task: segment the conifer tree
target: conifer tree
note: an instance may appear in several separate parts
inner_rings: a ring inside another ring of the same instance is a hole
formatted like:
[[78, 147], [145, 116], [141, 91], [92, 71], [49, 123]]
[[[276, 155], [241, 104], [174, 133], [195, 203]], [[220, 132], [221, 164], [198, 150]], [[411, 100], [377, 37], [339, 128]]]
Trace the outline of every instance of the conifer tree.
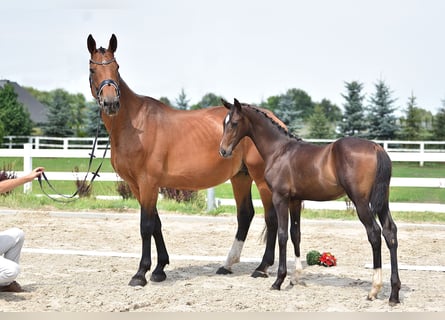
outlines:
[[342, 96], [346, 101], [343, 106], [344, 108], [342, 119], [339, 126], [341, 135], [344, 136], [363, 136], [367, 127], [363, 103], [364, 99], [364, 95], [362, 95], [363, 84], [356, 81], [350, 82], [345, 82], [346, 94], [342, 94]]
[[389, 87], [385, 84], [383, 80], [379, 80], [375, 85], [375, 91], [370, 100], [368, 119], [369, 126], [367, 136], [369, 139], [388, 140], [394, 139], [399, 128], [396, 123], [396, 118], [393, 112], [397, 109], [393, 106], [396, 99], [392, 98], [392, 92]]
[[33, 125], [28, 111], [23, 104], [18, 101], [18, 96], [15, 91], [13, 86], [7, 82], [2, 89], [0, 86], [0, 121], [2, 124], [3, 130], [3, 134], [6, 135], [27, 136], [31, 134]]

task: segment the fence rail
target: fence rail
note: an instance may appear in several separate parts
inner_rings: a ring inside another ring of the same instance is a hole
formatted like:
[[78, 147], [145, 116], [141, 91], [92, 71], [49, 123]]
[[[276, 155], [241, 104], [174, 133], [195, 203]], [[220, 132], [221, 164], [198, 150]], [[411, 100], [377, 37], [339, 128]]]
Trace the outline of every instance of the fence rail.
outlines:
[[[0, 149], [0, 157], [23, 157], [24, 161], [24, 170], [15, 172], [19, 175], [32, 170], [32, 158], [46, 158], [50, 157], [59, 158], [89, 158], [90, 153], [94, 142], [94, 138], [65, 138], [43, 137], [16, 137], [8, 136], [4, 138], [3, 148]], [[403, 162], [418, 162], [421, 167], [426, 162], [445, 162], [445, 141], [375, 141], [381, 144], [388, 153], [392, 161]], [[390, 186], [407, 187], [445, 188], [445, 172], [444, 177], [438, 178], [392, 178]], [[76, 180], [85, 176], [86, 172], [45, 172], [50, 180]], [[103, 172], [95, 181], [118, 181], [122, 179], [115, 172]], [[104, 150], [109, 138], [99, 138], [96, 147], [95, 154], [100, 149]], [[320, 144], [330, 143], [335, 140], [319, 139], [309, 139], [305, 141]], [[209, 209], [215, 203], [213, 189], [209, 189], [208, 196], [213, 198], [208, 200], [208, 205]], [[29, 183], [24, 186], [25, 193], [29, 191], [32, 184]], [[110, 158], [110, 152], [107, 152], [106, 158]]]

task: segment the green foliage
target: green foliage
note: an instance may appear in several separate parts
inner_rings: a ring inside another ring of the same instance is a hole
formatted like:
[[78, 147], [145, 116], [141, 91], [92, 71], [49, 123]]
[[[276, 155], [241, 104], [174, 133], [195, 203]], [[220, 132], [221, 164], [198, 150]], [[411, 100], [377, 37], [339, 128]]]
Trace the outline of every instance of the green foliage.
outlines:
[[170, 101], [167, 97], [162, 97], [158, 100], [161, 101], [163, 103], [168, 106], [172, 106], [171, 102]]
[[436, 140], [445, 140], [445, 100], [442, 101], [443, 106], [437, 113], [434, 118], [433, 127], [433, 139]]
[[309, 124], [309, 138], [316, 138], [320, 139], [327, 138], [335, 138], [335, 131], [331, 123], [326, 116], [321, 105], [315, 105], [314, 113], [310, 116], [308, 120]]
[[204, 95], [199, 102], [191, 107], [192, 110], [197, 109], [206, 108], [212, 106], [217, 106], [221, 105], [221, 100], [222, 96], [217, 95], [213, 93], [208, 93]]
[[392, 92], [386, 84], [380, 79], [375, 85], [375, 91], [370, 100], [371, 103], [369, 107], [368, 122], [369, 127], [368, 128], [367, 139], [388, 140], [394, 139], [399, 128], [396, 123], [396, 118], [393, 112], [397, 109], [393, 105], [396, 100], [392, 98]]
[[30, 116], [29, 112], [25, 109], [24, 105], [18, 101], [18, 97], [12, 85], [7, 83], [3, 88], [0, 88], [0, 135], [2, 139], [4, 135], [9, 135], [26, 136], [31, 134], [33, 125]]
[[316, 250], [310, 250], [306, 255], [306, 261], [308, 265], [318, 265], [319, 263], [319, 258], [321, 257], [321, 253]]
[[100, 117], [100, 111], [99, 107], [95, 101], [90, 102], [86, 103], [86, 109], [85, 113], [86, 117], [85, 122], [84, 120], [85, 126], [84, 130], [86, 136], [92, 137], [96, 136], [97, 131], [99, 131], [98, 136], [101, 137], [107, 137], [108, 133]]
[[190, 99], [188, 99], [186, 94], [183, 88], [182, 88], [180, 93], [178, 97], [175, 101], [175, 107], [178, 109], [183, 110], [187, 110], [189, 109], [189, 105], [188, 104], [190, 101]]
[[[342, 117], [342, 112], [340, 108], [329, 100], [327, 99], [322, 99], [321, 103], [315, 104], [315, 106], [319, 105], [322, 109], [324, 114], [328, 120], [332, 123], [336, 124], [337, 122], [341, 121]], [[314, 107], [314, 111], [315, 113], [315, 109]]]
[[367, 124], [365, 120], [365, 112], [363, 103], [364, 99], [364, 95], [362, 95], [363, 84], [356, 81], [350, 82], [345, 82], [346, 94], [342, 94], [342, 96], [346, 101], [343, 106], [344, 110], [342, 120], [339, 125], [340, 129], [341, 136], [364, 136], [364, 133], [367, 127]]

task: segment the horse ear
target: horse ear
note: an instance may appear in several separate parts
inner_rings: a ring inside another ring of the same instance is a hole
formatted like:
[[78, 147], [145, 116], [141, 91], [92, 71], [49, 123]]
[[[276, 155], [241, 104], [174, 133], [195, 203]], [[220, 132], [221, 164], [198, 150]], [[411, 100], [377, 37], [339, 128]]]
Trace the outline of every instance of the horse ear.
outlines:
[[239, 113], [240, 111], [241, 113], [241, 109], [242, 107], [239, 101], [235, 98], [234, 99], [234, 105]]
[[116, 51], [117, 47], [117, 39], [115, 35], [116, 34], [112, 34], [111, 38], [110, 38], [108, 50], [109, 51], [113, 53]]
[[221, 101], [225, 108], [229, 109], [230, 110], [232, 106], [232, 104], [231, 104], [224, 99], [222, 98], [221, 97]]
[[91, 34], [88, 37], [87, 42], [87, 46], [90, 53], [93, 54], [96, 50], [96, 43], [94, 39]]

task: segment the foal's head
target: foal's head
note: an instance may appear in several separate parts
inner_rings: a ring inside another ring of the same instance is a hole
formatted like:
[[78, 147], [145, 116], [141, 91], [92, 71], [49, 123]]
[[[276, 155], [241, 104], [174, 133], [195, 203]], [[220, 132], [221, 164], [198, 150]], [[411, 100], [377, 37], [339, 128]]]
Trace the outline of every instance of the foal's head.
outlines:
[[115, 35], [113, 34], [110, 39], [108, 49], [100, 48], [96, 49], [96, 43], [92, 35], [89, 35], [87, 41], [88, 49], [91, 55], [90, 62], [90, 86], [92, 94], [98, 103], [101, 109], [108, 115], [114, 115], [118, 112], [120, 105], [119, 100], [120, 96], [119, 83], [120, 78], [118, 70], [119, 66], [116, 61], [114, 56], [117, 46], [117, 40]]
[[246, 136], [249, 126], [247, 119], [243, 116], [243, 112], [242, 107], [238, 100], [234, 98], [234, 105], [222, 99], [221, 101], [226, 108], [230, 110], [224, 120], [223, 125], [223, 134], [222, 139], [220, 145], [220, 150], [219, 152], [222, 157], [226, 158], [231, 156], [234, 149], [242, 138]]

